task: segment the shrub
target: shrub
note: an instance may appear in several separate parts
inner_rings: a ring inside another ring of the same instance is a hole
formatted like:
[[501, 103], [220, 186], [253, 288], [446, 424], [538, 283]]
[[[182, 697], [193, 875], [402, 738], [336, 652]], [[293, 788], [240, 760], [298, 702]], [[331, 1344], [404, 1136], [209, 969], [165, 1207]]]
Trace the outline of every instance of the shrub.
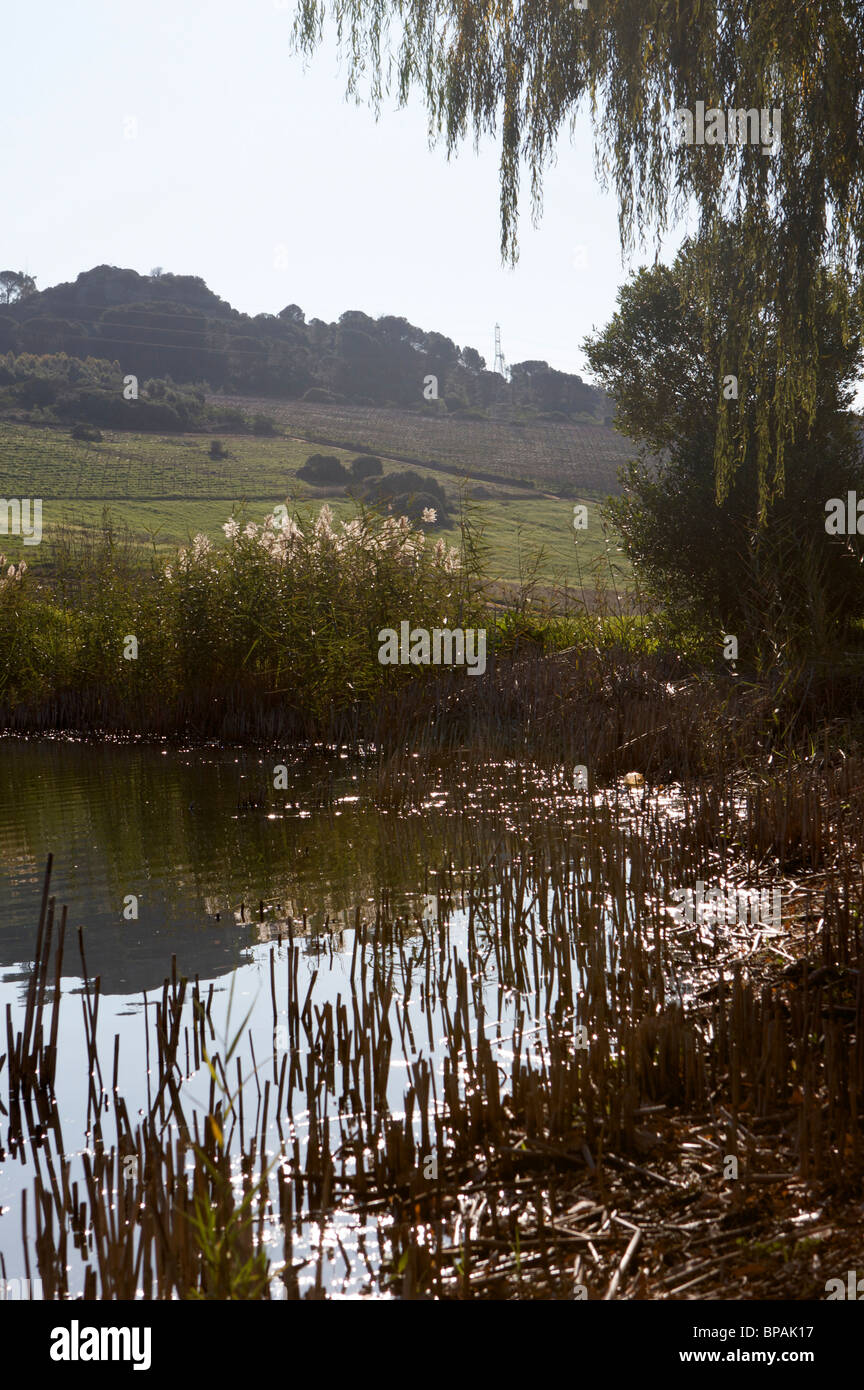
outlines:
[[76, 440], [90, 442], [100, 442], [104, 439], [101, 431], [98, 427], [80, 422], [74, 425], [71, 431], [71, 437]]
[[[55, 409], [56, 415], [64, 419], [78, 419], [105, 428], [146, 432], [183, 432], [196, 422], [201, 410], [196, 401], [194, 411], [182, 400], [176, 403], [155, 402], [142, 399], [126, 401], [120, 393], [93, 389], [67, 391], [57, 398]], [[46, 385], [60, 386], [58, 382], [46, 382]], [[34, 381], [23, 384], [31, 386], [38, 384]]]
[[379, 457], [368, 454], [358, 455], [353, 459], [350, 468], [352, 478], [359, 481], [383, 475], [383, 464]]
[[278, 434], [278, 428], [276, 422], [269, 416], [262, 414], [256, 414], [253, 419], [252, 428], [253, 435], [272, 437]]
[[443, 526], [449, 522], [449, 517], [439, 500], [433, 495], [426, 493], [413, 493], [411, 494], [400, 494], [392, 498], [390, 505], [395, 515], [403, 515], [416, 524], [421, 523], [428, 527]]
[[442, 485], [434, 478], [422, 475], [413, 470], [405, 470], [391, 473], [370, 485], [369, 491], [375, 496], [392, 498], [402, 494], [428, 494], [434, 496], [439, 507], [446, 507], [447, 499]]
[[59, 380], [43, 377], [35, 377], [22, 381], [13, 388], [13, 395], [20, 404], [27, 407], [51, 405], [55, 402], [61, 391], [62, 384]]
[[242, 433], [248, 428], [248, 420], [244, 413], [238, 408], [221, 406], [208, 407], [208, 417], [212, 426], [233, 433]]
[[364, 500], [378, 507], [387, 506], [395, 512], [406, 516], [413, 521], [420, 521], [424, 512], [431, 508], [436, 512], [436, 521], [423, 523], [445, 527], [450, 522], [447, 499], [444, 489], [436, 479], [422, 476], [413, 469], [389, 474], [368, 484], [364, 490]]
[[306, 462], [298, 471], [297, 476], [305, 481], [317, 486], [344, 483], [348, 476], [344, 467], [338, 457], [330, 455], [314, 454], [307, 458]]

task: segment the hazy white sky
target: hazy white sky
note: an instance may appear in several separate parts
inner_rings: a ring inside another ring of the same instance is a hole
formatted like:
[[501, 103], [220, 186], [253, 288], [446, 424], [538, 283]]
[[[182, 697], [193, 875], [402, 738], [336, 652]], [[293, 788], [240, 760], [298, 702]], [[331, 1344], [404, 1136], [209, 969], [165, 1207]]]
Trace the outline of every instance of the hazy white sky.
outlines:
[[[490, 143], [477, 152], [468, 144], [449, 164], [441, 147], [430, 150], [419, 98], [405, 111], [386, 103], [378, 124], [368, 109], [344, 101], [346, 75], [332, 41], [306, 65], [290, 48], [294, 0], [168, 0], [139, 5], [119, 0], [30, 0], [5, 19], [4, 91], [0, 143], [4, 190], [0, 227], [0, 264], [34, 274], [41, 289], [100, 263], [201, 275], [214, 291], [245, 312], [276, 312], [290, 302], [327, 321], [348, 309], [397, 314], [477, 348], [492, 366], [494, 323], [500, 322], [506, 359], [544, 358], [562, 370], [581, 371], [583, 335], [608, 320], [622, 279], [615, 198], [601, 193], [594, 178], [591, 126], [583, 119], [573, 142], [566, 135], [546, 180], [544, 214], [538, 230], [531, 227], [526, 198], [517, 268], [503, 268], [499, 253], [497, 149]], [[653, 248], [646, 248], [635, 263], [653, 260]]]

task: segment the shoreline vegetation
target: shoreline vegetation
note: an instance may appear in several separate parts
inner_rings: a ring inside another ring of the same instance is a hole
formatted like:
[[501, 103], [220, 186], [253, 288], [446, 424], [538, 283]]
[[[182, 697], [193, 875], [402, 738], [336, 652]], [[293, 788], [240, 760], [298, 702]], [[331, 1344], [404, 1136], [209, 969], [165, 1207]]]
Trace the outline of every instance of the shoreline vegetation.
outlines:
[[[386, 900], [356, 919], [351, 1004], [312, 1013], [293, 992], [286, 1001], [288, 1052], [274, 1048], [272, 1071], [248, 1128], [203, 1000], [173, 969], [157, 1013], [158, 1100], [147, 1118], [132, 1121], [115, 1087], [116, 1137], [110, 1141], [91, 1095], [93, 1161], [72, 1204], [74, 1158], [65, 1157], [53, 1085], [57, 1014], [47, 1015], [56, 905], [46, 892], [24, 1029], [7, 1046], [9, 1154], [25, 1153], [34, 1124], [56, 1141], [56, 1182], [34, 1173], [27, 1256], [49, 1299], [74, 1295], [65, 1241], [78, 1244], [84, 1297], [272, 1298], [327, 1297], [321, 1254], [312, 1284], [291, 1240], [337, 1212], [368, 1216], [380, 1244], [370, 1284], [405, 1298], [599, 1298], [824, 1297], [828, 1279], [843, 1278], [861, 1244], [863, 965], [864, 764], [855, 748], [857, 673], [815, 664], [731, 671], [698, 636], [676, 640], [649, 614], [605, 610], [553, 616], [525, 601], [502, 616], [486, 606], [473, 534], [464, 527], [460, 552], [406, 519], [364, 513], [336, 526], [327, 508], [305, 529], [286, 513], [261, 526], [228, 521], [222, 547], [200, 536], [170, 560], [146, 564], [112, 532], [61, 559], [50, 584], [27, 589], [31, 574], [5, 573], [0, 603], [8, 665], [1, 720], [7, 733], [81, 732], [203, 741], [285, 741], [363, 755], [365, 789], [379, 808], [419, 806], [445, 762], [454, 790], [502, 760], [563, 769], [560, 793], [580, 800], [579, 835], [561, 814], [517, 801], [501, 844], [498, 820], [459, 843], [464, 862], [440, 871], [435, 929], [394, 914]], [[380, 667], [376, 632], [408, 615], [413, 625], [489, 627], [489, 663], [481, 680], [459, 669]], [[742, 933], [677, 922], [667, 908], [675, 886], [706, 881], [784, 889], [781, 927]], [[398, 1112], [387, 1103], [387, 1079], [407, 1022], [393, 993], [394, 951], [408, 991], [422, 977], [429, 1033], [448, 1039], [443, 1059], [407, 1052], [408, 1088]], [[181, 1036], [211, 1073], [210, 1106], [190, 1117], [181, 1093], [191, 1065], [179, 1052]], [[498, 1043], [512, 1037], [513, 1063], [501, 1066], [482, 986], [493, 961], [499, 1001]], [[296, 982], [297, 959], [290, 922], [269, 949]], [[302, 1146], [292, 1125], [292, 1095], [302, 1089], [315, 1118]], [[468, 953], [449, 939], [454, 912], [469, 913]], [[99, 1074], [92, 1026], [86, 1068]], [[104, 1214], [117, 1195], [118, 1220], [107, 1226]], [[97, 982], [84, 1005], [95, 1020]]]
[[[517, 801], [500, 846], [500, 821], [459, 842], [463, 863], [440, 871], [435, 929], [397, 915], [384, 900], [356, 920], [349, 1003], [312, 1012], [289, 983], [287, 1048], [276, 1045], [267, 1081], [251, 1035], [220, 1046], [196, 981], [166, 980], [150, 1051], [158, 1060], [157, 1099], [146, 1118], [132, 1119], [116, 1086], [102, 1097], [118, 1124], [115, 1138], [90, 1094], [90, 1166], [77, 1178], [60, 1130], [54, 1073], [61, 960], [50, 944], [57, 909], [47, 886], [23, 1030], [7, 1025], [8, 1153], [25, 1154], [36, 1126], [56, 1148], [54, 1181], [34, 1172], [24, 1226], [28, 1278], [38, 1272], [47, 1298], [328, 1298], [322, 1249], [312, 1283], [292, 1244], [317, 1223], [363, 1216], [379, 1244], [368, 1286], [407, 1298], [701, 1298], [820, 1298], [860, 1251], [863, 1063], [864, 766], [855, 750], [857, 669], [840, 678], [831, 663], [729, 670], [698, 635], [670, 634], [654, 617], [609, 603], [598, 612], [542, 613], [528, 590], [510, 612], [495, 614], [486, 601], [477, 539], [464, 522], [460, 551], [405, 518], [365, 513], [337, 525], [327, 507], [305, 528], [283, 508], [262, 526], [230, 518], [221, 546], [199, 536], [174, 556], [144, 564], [136, 547], [108, 527], [97, 543], [72, 542], [47, 584], [16, 568], [4, 572], [0, 616], [7, 661], [1, 721], [8, 735], [71, 731], [204, 741], [294, 741], [293, 757], [313, 742], [364, 755], [366, 789], [380, 809], [420, 806], [437, 767], [448, 765], [456, 815], [467, 776], [508, 759], [564, 770], [563, 793], [579, 800], [578, 835], [554, 800], [545, 816]], [[715, 930], [677, 921], [668, 908], [675, 885], [708, 881], [784, 888], [780, 929]], [[489, 668], [475, 681], [462, 669], [380, 666], [378, 632], [406, 617], [417, 627], [489, 627]], [[392, 990], [395, 960], [405, 998], [420, 978], [429, 1033], [447, 1039], [444, 1058], [408, 1048], [411, 1027]], [[228, 1068], [248, 1041], [258, 1100], [253, 1120]], [[278, 925], [269, 964], [298, 979], [291, 923]], [[189, 1114], [182, 1083], [205, 1064], [211, 1079], [209, 1104]], [[85, 984], [90, 1074], [100, 1074], [94, 1031], [100, 983]], [[393, 1056], [405, 1056], [408, 1088], [399, 1109], [387, 1101]], [[313, 1119], [302, 1144], [291, 1119], [301, 1092]], [[449, 938], [458, 909], [468, 911], [468, 951]], [[489, 1030], [488, 968], [497, 986], [497, 1045]]]
[[[589, 593], [563, 611], [549, 607], [528, 574], [517, 597], [505, 607], [485, 580], [482, 536], [463, 513], [456, 546], [407, 518], [359, 508], [351, 521], [337, 521], [326, 502], [314, 519], [278, 507], [261, 525], [229, 517], [221, 546], [200, 534], [174, 554], [145, 556], [130, 531], [106, 519], [96, 536], [69, 532], [56, 544], [50, 574], [36, 574], [24, 563], [0, 563], [0, 731], [7, 734], [67, 733], [181, 740], [374, 746], [383, 758], [403, 753], [519, 753], [551, 762], [585, 764], [594, 781], [609, 781], [634, 766], [655, 782], [686, 778], [812, 743], [830, 725], [832, 741], [853, 736], [859, 725], [864, 663], [858, 651], [824, 651], [812, 639], [799, 656], [789, 640], [731, 662], [722, 660], [723, 640], [695, 624], [683, 626], [649, 607], [640, 594], [617, 592], [611, 557], [606, 578], [595, 564]], [[465, 666], [382, 665], [380, 633], [408, 622], [412, 629], [484, 631], [488, 663], [481, 679], [467, 679]]]
[[[861, 1245], [862, 964], [864, 763], [850, 757], [831, 767], [779, 767], [746, 789], [701, 786], [670, 801], [630, 786], [583, 800], [579, 834], [555, 819], [524, 815], [503, 840], [479, 824], [464, 868], [441, 869], [435, 922], [399, 915], [383, 900], [356, 917], [347, 1002], [304, 1005], [295, 924], [282, 922], [268, 946], [273, 1011], [272, 1059], [247, 1029], [223, 1031], [201, 986], [172, 972], [146, 1014], [154, 1072], [149, 1114], [133, 1118], [109, 1072], [95, 1045], [100, 982], [90, 980], [79, 929], [90, 1097], [86, 1171], [61, 1134], [56, 1065], [63, 952], [76, 949], [46, 879], [23, 1028], [8, 1037], [0, 1150], [27, 1163], [38, 1131], [48, 1152], [34, 1170], [24, 1221], [28, 1276], [41, 1278], [45, 1297], [269, 1299], [328, 1296], [322, 1245], [313, 1269], [292, 1250], [310, 1224], [326, 1230], [336, 1211], [365, 1221], [382, 1288], [402, 1298], [821, 1298], [854, 1264]], [[727, 882], [783, 882], [782, 928], [720, 931], [668, 913], [671, 886], [701, 874]], [[407, 1010], [412, 987], [419, 984], [424, 1025], [443, 1039], [444, 1054], [428, 1060]], [[408, 1060], [402, 1104], [387, 1097], [392, 1064]], [[455, 912], [468, 913], [467, 941], [450, 937]], [[299, 1136], [291, 1116], [308, 1106], [309, 1132]], [[400, 795], [416, 802], [425, 792], [420, 778]], [[201, 1103], [200, 1067], [210, 1076], [209, 1099]], [[197, 1073], [193, 1105], [184, 1084]]]
[[[40, 115], [23, 126], [7, 181], [22, 202], [16, 260], [35, 269], [98, 242], [110, 257], [143, 256], [149, 227], [168, 259], [207, 244], [207, 265], [263, 311], [242, 313], [195, 275], [100, 265], [41, 290], [29, 268], [0, 270], [0, 695], [3, 1012], [0, 1016], [0, 1296], [14, 1286], [53, 1302], [130, 1300], [121, 1327], [84, 1329], [92, 1359], [119, 1359], [156, 1301], [439, 1300], [684, 1301], [681, 1344], [741, 1336], [726, 1360], [826, 1363], [841, 1338], [798, 1349], [817, 1302], [864, 1299], [864, 145], [864, 4], [435, 3], [297, 0], [293, 18], [184, 16], [182, 98], [157, 107], [175, 22], [56, 29]], [[565, 126], [592, 145], [598, 193], [616, 206], [623, 279], [605, 325], [613, 264], [581, 160], [517, 280], [482, 273], [484, 160], [497, 148], [501, 266], [516, 270], [523, 207], [536, 227]], [[281, 298], [295, 281], [330, 309], [338, 289], [389, 310], [399, 292], [477, 333], [495, 298], [494, 357], [394, 313], [347, 309], [328, 322]], [[405, 160], [419, 100], [428, 144], [449, 158], [474, 139], [470, 176], [424, 186], [429, 162]], [[371, 129], [332, 117], [334, 54], [351, 97], [379, 123], [376, 162], [361, 157]], [[656, 1334], [629, 1340], [634, 1361], [713, 1359]], [[758, 1328], [704, 1305], [713, 1300], [780, 1309]], [[51, 1356], [84, 1360], [77, 1320], [53, 1331]], [[413, 106], [388, 155], [386, 108]], [[592, 379], [510, 351], [551, 350]], [[15, 69], [47, 46], [21, 30]], [[157, 176], [164, 203], [150, 222], [140, 211]], [[227, 98], [212, 61], [223, 30], [226, 47]], [[45, 209], [67, 212], [59, 251]], [[320, 60], [286, 95], [295, 62]], [[34, 81], [6, 103], [29, 112]], [[623, 1338], [602, 1348], [621, 1367]]]
[[[853, 1267], [862, 1232], [864, 789], [860, 709], [864, 678], [855, 624], [816, 631], [794, 617], [782, 632], [753, 613], [728, 661], [722, 634], [592, 578], [594, 599], [557, 612], [543, 603], [529, 571], [509, 608], [495, 603], [485, 578], [483, 540], [463, 511], [458, 546], [407, 517], [363, 509], [339, 521], [326, 503], [314, 519], [278, 507], [263, 524], [231, 516], [219, 544], [200, 533], [176, 553], [145, 555], [127, 529], [61, 536], [46, 571], [0, 566], [1, 732], [282, 746], [285, 757], [357, 757], [363, 792], [378, 811], [413, 812], [446, 767], [454, 854], [438, 869], [435, 923], [397, 913], [386, 894], [356, 916], [348, 1002], [302, 1003], [294, 923], [271, 924], [269, 971], [287, 974], [288, 996], [275, 1012], [272, 1066], [250, 1032], [221, 1040], [199, 986], [170, 971], [154, 1016], [155, 1101], [136, 1119], [108, 1078], [94, 1039], [100, 984], [89, 980], [80, 936], [90, 1087], [87, 1166], [63, 1146], [56, 1069], [65, 916], [46, 889], [23, 1026], [8, 1029], [0, 1083], [9, 1086], [0, 1152], [26, 1158], [37, 1133], [52, 1146], [52, 1179], [34, 1170], [23, 1221], [27, 1277], [38, 1276], [47, 1298], [326, 1298], [339, 1282], [294, 1247], [338, 1217], [363, 1219], [378, 1247], [367, 1286], [406, 1298], [820, 1298]], [[679, 921], [668, 906], [683, 884], [782, 892], [780, 923], [756, 921], [744, 932]], [[486, 670], [380, 663], [380, 632], [410, 628], [485, 631]], [[527, 793], [484, 823], [460, 818], [471, 786], [518, 762]], [[419, 983], [425, 1036], [443, 1038], [443, 1054], [423, 1055], [404, 1004]], [[541, 807], [528, 792], [540, 769], [555, 770], [555, 792]], [[184, 1083], [206, 1068], [210, 1100], [190, 1107]], [[387, 1088], [394, 1062], [405, 1066], [406, 1092], [395, 1107]], [[297, 1105], [309, 1111], [309, 1133], [295, 1127]], [[467, 942], [453, 935], [467, 913]]]

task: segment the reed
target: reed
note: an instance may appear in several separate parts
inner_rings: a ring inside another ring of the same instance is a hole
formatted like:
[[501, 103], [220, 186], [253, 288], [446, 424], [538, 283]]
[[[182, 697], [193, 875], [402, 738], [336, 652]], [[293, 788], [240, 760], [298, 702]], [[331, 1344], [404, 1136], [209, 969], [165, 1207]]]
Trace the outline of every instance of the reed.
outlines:
[[[446, 755], [465, 745], [506, 756], [516, 750], [541, 760], [592, 762], [601, 778], [613, 777], [637, 760], [651, 777], [689, 777], [761, 755], [766, 745], [801, 747], [830, 721], [859, 722], [864, 675], [857, 658], [827, 663], [741, 664], [741, 675], [731, 675], [705, 632], [681, 632], [644, 607], [631, 612], [619, 593], [612, 556], [605, 591], [597, 574], [590, 594], [550, 609], [532, 599], [530, 579], [515, 606], [503, 611], [491, 601], [470, 527], [464, 531], [461, 556], [402, 521], [360, 515], [337, 531], [325, 511], [306, 531], [289, 518], [285, 529], [230, 526], [224, 548], [198, 537], [168, 564], [146, 563], [107, 519], [100, 541], [68, 539], [59, 549], [51, 582], [36, 584], [32, 573], [0, 582], [0, 728], [21, 734], [56, 730], [252, 742], [325, 742], [354, 748], [373, 742], [383, 758], [432, 750]], [[459, 669], [381, 666], [377, 632], [406, 618], [419, 627], [466, 626], [488, 629], [488, 665], [482, 678]], [[138, 640], [137, 657], [123, 656], [130, 636]]]
[[[337, 987], [320, 994], [315, 981], [336, 959], [331, 949], [309, 974], [300, 926], [288, 920], [266, 946], [274, 1034], [265, 1054], [247, 1021], [218, 1043], [209, 998], [173, 970], [145, 1012], [153, 1084], [146, 1114], [132, 1118], [119, 1089], [119, 1040], [109, 1069], [98, 1055], [100, 983], [89, 979], [79, 933], [89, 1106], [86, 1153], [60, 1132], [56, 1061], [66, 920], [45, 883], [23, 1019], [17, 1033], [6, 1011], [9, 1156], [34, 1168], [22, 1211], [27, 1262], [51, 1298], [218, 1298], [323, 1297], [336, 1276], [325, 1272], [325, 1244], [352, 1270], [342, 1235], [370, 1229], [379, 1240], [368, 1283], [404, 1298], [569, 1297], [581, 1285], [592, 1298], [740, 1296], [821, 1297], [811, 1247], [797, 1255], [802, 1213], [817, 1208], [830, 1233], [819, 1259], [842, 1261], [855, 1242], [855, 1203], [864, 1171], [864, 993], [862, 967], [864, 762], [825, 755], [656, 795], [621, 783], [584, 792], [550, 776], [547, 815], [523, 806], [504, 824], [454, 815], [453, 854], [437, 867], [434, 920], [393, 910], [385, 895], [356, 921]], [[669, 913], [672, 889], [699, 879], [784, 885], [783, 933], [690, 925]], [[206, 1100], [189, 1107], [189, 1057], [210, 1086]], [[430, 768], [401, 790], [402, 806], [429, 792]], [[396, 791], [384, 778], [381, 802]]]

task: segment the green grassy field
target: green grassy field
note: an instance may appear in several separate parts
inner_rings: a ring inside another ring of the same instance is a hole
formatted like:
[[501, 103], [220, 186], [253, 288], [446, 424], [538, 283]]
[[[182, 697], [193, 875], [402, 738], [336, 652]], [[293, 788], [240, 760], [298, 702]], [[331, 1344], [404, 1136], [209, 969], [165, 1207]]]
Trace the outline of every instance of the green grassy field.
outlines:
[[469, 473], [490, 472], [506, 478], [531, 478], [538, 486], [554, 491], [565, 483], [577, 484], [583, 496], [605, 496], [618, 490], [618, 468], [636, 453], [633, 445], [604, 424], [543, 421], [470, 420], [421, 414], [404, 409], [218, 396], [210, 399], [249, 411], [259, 411], [273, 417], [290, 434], [306, 439], [344, 442], [378, 454], [400, 455], [419, 460], [439, 461]]
[[[339, 519], [347, 519], [357, 511], [353, 500], [310, 488], [295, 475], [315, 447], [300, 439], [220, 435], [229, 457], [217, 461], [209, 457], [210, 436], [195, 434], [165, 437], [106, 431], [102, 443], [75, 442], [65, 429], [0, 421], [0, 498], [43, 498], [43, 543], [39, 546], [23, 546], [19, 538], [0, 534], [0, 551], [10, 559], [24, 558], [37, 569], [49, 565], [59, 528], [96, 528], [106, 507], [115, 521], [127, 524], [140, 544], [164, 549], [182, 544], [198, 531], [219, 539], [221, 526], [232, 513], [258, 521], [278, 503], [287, 501], [302, 514], [316, 513], [325, 498]], [[510, 584], [533, 573], [541, 584], [579, 588], [597, 555], [605, 554], [596, 493], [587, 487], [582, 494], [589, 509], [588, 530], [573, 529], [573, 502], [538, 490], [521, 492], [503, 484], [483, 483], [489, 496], [465, 502], [474, 525], [481, 527], [487, 548], [487, 576]], [[411, 465], [444, 485], [454, 514], [454, 525], [442, 532], [451, 544], [457, 543], [460, 494], [471, 492], [470, 471], [466, 483], [428, 467]], [[350, 450], [328, 449], [348, 464], [360, 446]], [[405, 469], [405, 464], [384, 457], [384, 473]], [[531, 460], [528, 449], [522, 456], [526, 473]]]

